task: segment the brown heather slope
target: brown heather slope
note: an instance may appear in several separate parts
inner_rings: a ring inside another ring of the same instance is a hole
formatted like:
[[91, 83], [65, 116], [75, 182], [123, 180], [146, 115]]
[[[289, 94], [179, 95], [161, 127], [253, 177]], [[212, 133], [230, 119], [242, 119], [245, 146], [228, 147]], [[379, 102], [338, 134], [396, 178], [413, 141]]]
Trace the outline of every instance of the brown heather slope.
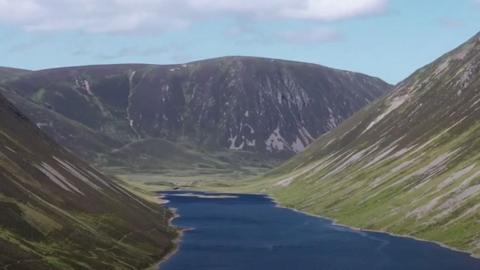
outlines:
[[144, 268], [158, 261], [172, 249], [172, 238], [176, 235], [168, 226], [168, 221], [171, 215], [165, 208], [145, 201], [133, 195], [85, 163], [81, 161], [49, 139], [10, 103], [0, 96], [0, 268], [9, 269], [30, 269], [34, 270], [49, 269], [139, 269]]
[[[392, 87], [380, 79], [357, 73], [328, 68], [320, 65], [272, 59], [249, 57], [224, 57], [177, 65], [115, 65], [72, 67], [35, 71], [3, 83], [8, 90], [5, 94], [23, 112], [59, 143], [86, 158], [107, 166], [131, 166], [132, 162], [125, 162], [123, 157], [131, 157], [135, 163], [143, 159], [169, 161], [152, 152], [146, 158], [134, 147], [161, 142], [158, 146], [152, 144], [152, 148], [161, 148], [164, 140], [194, 148], [197, 152], [206, 151], [250, 152], [265, 160], [276, 157], [282, 160], [301, 150], [315, 138], [332, 128], [361, 108], [389, 91]], [[219, 162], [209, 162], [208, 167], [220, 167]], [[87, 136], [76, 136], [79, 132]], [[232, 164], [238, 163], [235, 158]]]
[[19, 76], [24, 75], [32, 71], [21, 69], [14, 68], [4, 67], [3, 67], [0, 66], [0, 82], [4, 80], [11, 79], [13, 79]]

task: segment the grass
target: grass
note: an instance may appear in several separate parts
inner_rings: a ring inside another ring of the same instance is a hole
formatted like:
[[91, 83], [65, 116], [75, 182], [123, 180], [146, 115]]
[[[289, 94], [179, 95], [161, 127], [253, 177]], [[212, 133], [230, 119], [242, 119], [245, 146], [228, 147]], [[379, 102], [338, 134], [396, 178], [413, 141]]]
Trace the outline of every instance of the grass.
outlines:
[[125, 170], [119, 170], [109, 171], [109, 173], [115, 173], [115, 176], [122, 182], [125, 187], [141, 196], [148, 196], [152, 201], [152, 196], [155, 196], [155, 192], [166, 190], [180, 189], [189, 190], [198, 190], [216, 192], [251, 192], [250, 187], [245, 183], [249, 183], [249, 179], [267, 171], [269, 168], [249, 168], [248, 171], [239, 172], [237, 171], [203, 171], [198, 172], [192, 169], [187, 172], [184, 170], [177, 172], [173, 170], [167, 174], [163, 174], [154, 172], [132, 173]]
[[[175, 188], [220, 192], [268, 193], [284, 206], [327, 217], [349, 226], [404, 235], [437, 242], [480, 256], [480, 211], [472, 211], [480, 202], [480, 194], [473, 194], [444, 208], [442, 206], [466, 190], [480, 184], [480, 177], [474, 175], [480, 167], [480, 124], [471, 111], [465, 111], [467, 118], [457, 115], [453, 119], [445, 118], [441, 126], [427, 118], [420, 124], [405, 132], [402, 127], [410, 120], [406, 116], [395, 122], [386, 120], [363, 135], [363, 130], [374, 117], [371, 113], [378, 105], [374, 105], [372, 109], [365, 110], [322, 138], [305, 152], [273, 170], [252, 170], [250, 174], [240, 174], [238, 179], [234, 173], [226, 173], [190, 170], [178, 171], [173, 170], [167, 174], [148, 173], [144, 174], [121, 174], [126, 181], [141, 182], [139, 187], [152, 191]], [[398, 114], [407, 113], [416, 109], [414, 101], [414, 108], [402, 108]], [[458, 173], [473, 164], [474, 169], [463, 174]], [[289, 185], [278, 185], [284, 179], [292, 179]], [[393, 151], [381, 157], [383, 151], [393, 146]], [[453, 179], [449, 185], [442, 185], [449, 177]], [[379, 140], [377, 134], [389, 134]], [[428, 111], [432, 108], [421, 108]]]

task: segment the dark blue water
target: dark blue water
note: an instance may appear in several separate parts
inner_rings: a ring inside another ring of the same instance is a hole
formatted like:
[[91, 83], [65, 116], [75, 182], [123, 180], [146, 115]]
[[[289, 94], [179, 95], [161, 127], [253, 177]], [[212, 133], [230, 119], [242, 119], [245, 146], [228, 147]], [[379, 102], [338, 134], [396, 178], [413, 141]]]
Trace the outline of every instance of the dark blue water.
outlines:
[[180, 217], [174, 220], [174, 224], [181, 227], [194, 229], [185, 232], [180, 244], [178, 252], [160, 266], [162, 270], [214, 270], [218, 269], [231, 270], [307, 270], [311, 269], [326, 270], [431, 270], [480, 270], [480, 260], [475, 259], [466, 254], [450, 250], [431, 243], [379, 233], [355, 231], [341, 226], [334, 225], [328, 220], [310, 216], [287, 209], [279, 208], [267, 197], [256, 195], [240, 195], [234, 198], [205, 198], [177, 196], [179, 192], [163, 193], [169, 201], [168, 206], [176, 209]]

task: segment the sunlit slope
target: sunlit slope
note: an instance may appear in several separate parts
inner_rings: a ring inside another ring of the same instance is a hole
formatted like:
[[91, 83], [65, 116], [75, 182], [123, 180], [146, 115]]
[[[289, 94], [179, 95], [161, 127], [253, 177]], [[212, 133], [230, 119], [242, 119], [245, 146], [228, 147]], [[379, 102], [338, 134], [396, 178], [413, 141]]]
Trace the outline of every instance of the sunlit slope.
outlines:
[[0, 267], [8, 269], [138, 269], [146, 267], [156, 262], [172, 248], [171, 240], [174, 234], [167, 226], [170, 213], [164, 208], [136, 197], [54, 143], [32, 124], [8, 102], [0, 95], [0, 263]]
[[439, 241], [454, 247], [468, 250], [480, 255], [480, 53], [480, 35], [476, 35], [463, 45], [416, 72], [397, 86], [393, 93], [358, 113], [338, 127], [322, 137], [303, 153], [298, 155], [279, 168], [269, 173], [261, 186], [274, 194], [283, 205], [338, 219], [342, 223], [361, 227], [417, 236], [422, 238]]

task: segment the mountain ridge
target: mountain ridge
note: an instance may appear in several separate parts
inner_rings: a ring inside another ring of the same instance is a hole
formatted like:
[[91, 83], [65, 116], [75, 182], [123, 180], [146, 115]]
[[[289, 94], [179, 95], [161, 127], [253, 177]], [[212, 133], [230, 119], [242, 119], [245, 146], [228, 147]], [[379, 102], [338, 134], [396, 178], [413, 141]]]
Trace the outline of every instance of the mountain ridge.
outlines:
[[29, 70], [17, 68], [6, 67], [0, 66], [0, 82], [4, 80], [11, 79], [25, 74], [31, 72], [31, 70]]
[[352, 73], [363, 74], [370, 77], [382, 80], [379, 76], [375, 76], [369, 75], [360, 71], [354, 71], [346, 69], [341, 68], [337, 68], [317, 63], [298, 60], [293, 60], [281, 58], [275, 58], [259, 56], [239, 55], [224, 55], [226, 56], [221, 56], [209, 58], [204, 58], [196, 60], [189, 61], [177, 63], [152, 63], [132, 62], [128, 62], [108, 64], [97, 64], [75, 65], [70, 66], [50, 67], [43, 68], [31, 70], [19, 68], [1, 67], [0, 68], [13, 69], [26, 71], [30, 72], [49, 71], [67, 69], [80, 69], [84, 68], [107, 67], [128, 67], [126, 66], [146, 67], [150, 66], [167, 67], [183, 65], [194, 64], [206, 62], [226, 60], [249, 60], [272, 61], [276, 61], [294, 64], [317, 66], [333, 70], [342, 71]]
[[[391, 86], [377, 78], [362, 74], [328, 68], [321, 65], [265, 58], [232, 56], [198, 61], [176, 65], [109, 65], [60, 68], [36, 71], [4, 83], [8, 90], [6, 95], [36, 122], [42, 124], [51, 122], [47, 116], [52, 113], [37, 113], [42, 109], [58, 114], [86, 126], [100, 135], [106, 136], [120, 144], [127, 144], [138, 140], [157, 138], [173, 141], [187, 141], [203, 148], [225, 150], [291, 154], [301, 151], [316, 137], [339, 123], [362, 107], [390, 90]], [[54, 122], [47, 132], [66, 147], [79, 153], [90, 152], [65, 136], [65, 132], [56, 132]], [[82, 158], [92, 158], [90, 154]]]

